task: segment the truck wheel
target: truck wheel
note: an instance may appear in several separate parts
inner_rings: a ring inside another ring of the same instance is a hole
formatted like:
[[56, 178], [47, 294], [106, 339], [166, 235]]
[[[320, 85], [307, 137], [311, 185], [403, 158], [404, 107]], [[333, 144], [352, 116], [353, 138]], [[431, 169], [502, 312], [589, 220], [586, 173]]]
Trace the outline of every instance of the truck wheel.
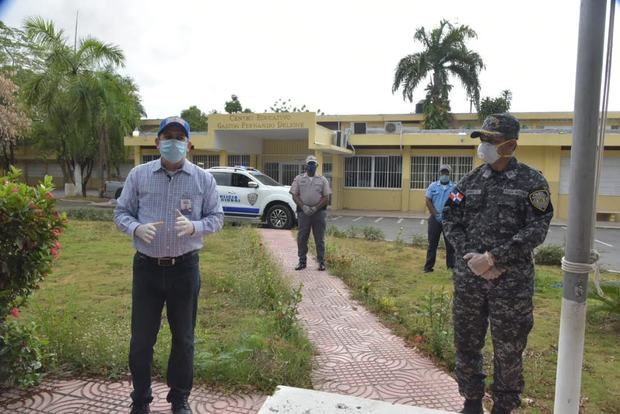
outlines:
[[285, 205], [281, 204], [276, 204], [271, 206], [268, 210], [266, 214], [266, 219], [267, 223], [271, 228], [278, 229], [290, 229], [293, 224], [293, 214], [289, 207]]

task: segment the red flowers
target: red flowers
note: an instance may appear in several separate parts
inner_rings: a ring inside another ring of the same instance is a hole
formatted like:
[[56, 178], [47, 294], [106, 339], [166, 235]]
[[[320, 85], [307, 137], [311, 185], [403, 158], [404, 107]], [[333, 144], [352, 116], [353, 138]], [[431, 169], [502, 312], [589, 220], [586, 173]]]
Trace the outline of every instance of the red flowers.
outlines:
[[50, 254], [55, 258], [59, 256], [59, 250], [61, 247], [61, 246], [60, 242], [56, 241], [55, 240], [54, 246], [50, 248]]
[[18, 318], [20, 314], [20, 310], [18, 308], [14, 307], [10, 310], [10, 313], [13, 317]]
[[47, 192], [45, 196], [48, 200], [54, 199], [54, 197], [52, 193], [51, 192]]
[[414, 338], [414, 342], [417, 344], [421, 343], [423, 341], [423, 337], [420, 335], [416, 335]]

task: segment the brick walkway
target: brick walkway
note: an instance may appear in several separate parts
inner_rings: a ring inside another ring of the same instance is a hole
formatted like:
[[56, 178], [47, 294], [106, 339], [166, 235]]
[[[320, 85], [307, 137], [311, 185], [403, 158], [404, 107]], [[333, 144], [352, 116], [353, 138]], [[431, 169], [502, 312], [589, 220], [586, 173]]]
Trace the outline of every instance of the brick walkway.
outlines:
[[[292, 270], [297, 261], [295, 240], [290, 232], [264, 229], [260, 231], [266, 246], [292, 279], [294, 286], [303, 283], [303, 299], [299, 307], [299, 315], [316, 349], [312, 378], [314, 389], [404, 404], [455, 411], [462, 407], [462, 398], [458, 395], [456, 383], [451, 377], [435, 367], [431, 361], [419, 355], [382, 325], [375, 317], [349, 297], [348, 289], [339, 279], [317, 270], [317, 264], [309, 258], [309, 267], [300, 273]], [[86, 413], [123, 414], [128, 412], [130, 385], [128, 381], [112, 383], [103, 381], [49, 380], [32, 392], [26, 393], [11, 389], [0, 393], [0, 414], [29, 413], [82, 414]], [[191, 393], [190, 402], [195, 414], [255, 414], [267, 397], [258, 395], [227, 395], [198, 387]], [[155, 382], [153, 389], [155, 399], [151, 406], [153, 413], [170, 413], [169, 406], [166, 402], [167, 386]]]

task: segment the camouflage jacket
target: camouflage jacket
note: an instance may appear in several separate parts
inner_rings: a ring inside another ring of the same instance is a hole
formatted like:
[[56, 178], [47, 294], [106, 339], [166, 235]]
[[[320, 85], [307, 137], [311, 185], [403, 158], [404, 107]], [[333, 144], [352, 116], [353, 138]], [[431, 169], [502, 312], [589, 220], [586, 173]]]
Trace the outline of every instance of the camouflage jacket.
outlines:
[[488, 164], [478, 167], [461, 179], [450, 195], [443, 212], [443, 228], [446, 236], [455, 248], [457, 256], [457, 271], [466, 269], [462, 256], [469, 252], [483, 253], [488, 250], [495, 256], [497, 266], [504, 267], [519, 263], [532, 263], [532, 250], [545, 240], [553, 213], [548, 184], [540, 172], [512, 158], [506, 169], [500, 172], [492, 170]]

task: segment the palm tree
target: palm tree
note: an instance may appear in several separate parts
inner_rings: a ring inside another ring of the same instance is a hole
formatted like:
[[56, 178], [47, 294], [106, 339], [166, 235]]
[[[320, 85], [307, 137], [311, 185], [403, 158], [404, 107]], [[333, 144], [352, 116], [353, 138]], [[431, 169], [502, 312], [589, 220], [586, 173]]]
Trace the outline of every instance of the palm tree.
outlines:
[[57, 30], [52, 22], [39, 18], [29, 18], [25, 24], [25, 32], [33, 48], [41, 52], [44, 59], [43, 70], [33, 73], [26, 83], [24, 90], [26, 101], [34, 108], [38, 118], [38, 130], [43, 139], [43, 147], [54, 150], [61, 165], [66, 179], [74, 182], [78, 190], [85, 196], [85, 185], [90, 177], [99, 146], [95, 125], [101, 101], [101, 83], [97, 78], [99, 73], [105, 70], [111, 70], [124, 64], [124, 54], [117, 46], [103, 43], [96, 39], [89, 37], [81, 40], [72, 47], [67, 43], [62, 30]]
[[403, 100], [413, 101], [413, 92], [420, 83], [430, 75], [430, 81], [426, 88], [425, 109], [425, 129], [440, 129], [448, 127], [450, 106], [448, 96], [452, 86], [448, 80], [450, 75], [457, 77], [464, 87], [468, 97], [473, 101], [478, 109], [480, 98], [479, 72], [485, 67], [479, 54], [468, 49], [465, 41], [477, 37], [477, 32], [465, 25], [455, 26], [443, 19], [437, 28], [427, 32], [424, 27], [420, 27], [415, 31], [414, 40], [423, 44], [425, 50], [408, 55], [401, 59], [395, 71], [392, 94], [402, 87]]

